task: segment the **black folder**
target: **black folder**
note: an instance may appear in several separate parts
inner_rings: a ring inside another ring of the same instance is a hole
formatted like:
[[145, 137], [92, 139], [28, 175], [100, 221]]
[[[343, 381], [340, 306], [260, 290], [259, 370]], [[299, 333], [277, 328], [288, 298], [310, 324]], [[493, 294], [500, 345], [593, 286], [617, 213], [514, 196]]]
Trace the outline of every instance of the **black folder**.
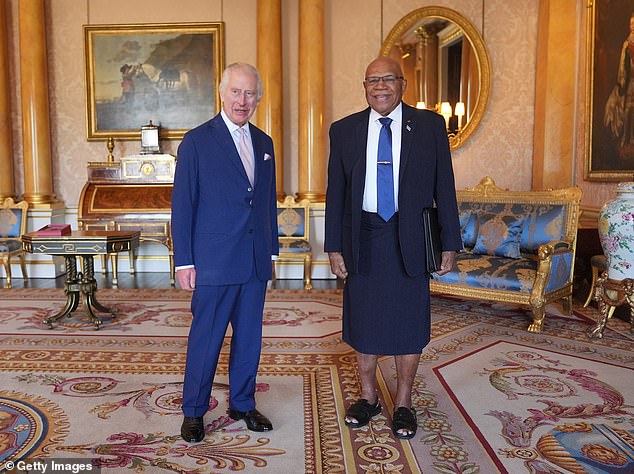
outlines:
[[440, 227], [438, 217], [437, 208], [432, 207], [430, 208], [424, 208], [422, 213], [425, 239], [426, 252], [427, 270], [429, 274], [439, 271], [441, 268], [442, 254], [442, 248], [440, 236]]

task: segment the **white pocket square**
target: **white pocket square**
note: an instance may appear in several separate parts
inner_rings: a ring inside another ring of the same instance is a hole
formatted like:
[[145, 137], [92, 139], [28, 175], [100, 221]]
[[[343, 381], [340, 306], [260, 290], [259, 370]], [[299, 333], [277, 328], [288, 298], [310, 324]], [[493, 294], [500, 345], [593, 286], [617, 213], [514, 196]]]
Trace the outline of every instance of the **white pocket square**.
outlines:
[[267, 153], [265, 153], [264, 156], [264, 161], [271, 160], [272, 158], [272, 156]]

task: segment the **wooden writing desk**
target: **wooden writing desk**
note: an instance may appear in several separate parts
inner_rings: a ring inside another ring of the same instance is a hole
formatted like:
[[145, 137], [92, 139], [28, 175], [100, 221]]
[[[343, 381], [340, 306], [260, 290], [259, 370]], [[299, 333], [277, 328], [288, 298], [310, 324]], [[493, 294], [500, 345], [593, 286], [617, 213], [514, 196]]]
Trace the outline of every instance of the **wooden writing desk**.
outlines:
[[[140, 231], [74, 231], [71, 235], [59, 236], [42, 236], [32, 232], [22, 236], [23, 249], [29, 253], [61, 256], [65, 258], [66, 269], [65, 292], [67, 299], [65, 306], [60, 312], [51, 317], [44, 319], [43, 323], [52, 328], [54, 322], [70, 314], [78, 307], [82, 293], [84, 307], [97, 330], [103, 322], [95, 315], [93, 308], [99, 312], [110, 313], [114, 318], [116, 309], [105, 307], [96, 300], [95, 295], [97, 285], [94, 276], [94, 265], [93, 256], [100, 255], [114, 254], [124, 251], [134, 251], [139, 245]], [[82, 272], [77, 271], [76, 256], [82, 257]]]
[[[175, 284], [175, 274], [171, 233], [171, 199], [175, 161], [172, 155], [134, 155], [129, 157], [123, 157], [120, 162], [90, 162], [88, 169], [88, 179], [81, 193], [78, 206], [78, 225], [80, 230], [125, 231], [136, 230], [140, 232], [140, 241], [159, 243], [168, 248], [171, 285]], [[117, 257], [115, 253], [112, 258], [113, 270], [113, 286], [117, 284]], [[130, 272], [135, 273], [135, 254], [133, 250], [130, 254]], [[104, 255], [103, 262], [106, 268], [106, 260]]]

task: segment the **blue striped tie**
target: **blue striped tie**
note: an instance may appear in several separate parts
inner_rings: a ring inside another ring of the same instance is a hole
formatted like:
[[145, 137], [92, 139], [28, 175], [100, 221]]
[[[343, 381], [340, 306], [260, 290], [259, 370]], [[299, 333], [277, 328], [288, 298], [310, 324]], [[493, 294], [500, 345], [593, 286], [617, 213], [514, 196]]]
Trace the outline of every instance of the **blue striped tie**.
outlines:
[[395, 212], [393, 172], [392, 153], [392, 137], [390, 125], [393, 119], [386, 117], [378, 119], [382, 125], [379, 136], [377, 159], [377, 212], [381, 218], [387, 222], [392, 217]]

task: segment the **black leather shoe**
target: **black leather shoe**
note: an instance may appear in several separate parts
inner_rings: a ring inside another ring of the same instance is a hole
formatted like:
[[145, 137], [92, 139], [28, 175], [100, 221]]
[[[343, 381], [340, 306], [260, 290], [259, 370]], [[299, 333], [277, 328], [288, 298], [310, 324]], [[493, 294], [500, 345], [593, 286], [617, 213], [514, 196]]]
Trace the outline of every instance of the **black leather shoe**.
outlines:
[[256, 409], [245, 412], [229, 409], [229, 417], [235, 420], [245, 420], [247, 428], [252, 431], [260, 432], [269, 431], [273, 429], [271, 421]]
[[203, 417], [185, 417], [181, 426], [181, 435], [184, 440], [188, 442], [199, 442], [203, 440], [205, 436], [203, 421]]

